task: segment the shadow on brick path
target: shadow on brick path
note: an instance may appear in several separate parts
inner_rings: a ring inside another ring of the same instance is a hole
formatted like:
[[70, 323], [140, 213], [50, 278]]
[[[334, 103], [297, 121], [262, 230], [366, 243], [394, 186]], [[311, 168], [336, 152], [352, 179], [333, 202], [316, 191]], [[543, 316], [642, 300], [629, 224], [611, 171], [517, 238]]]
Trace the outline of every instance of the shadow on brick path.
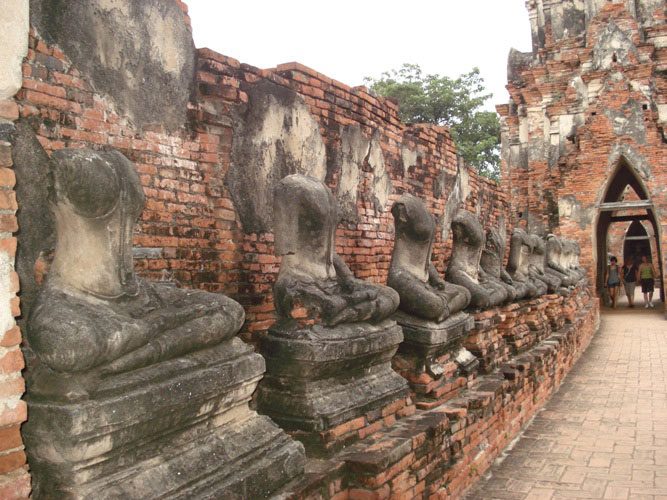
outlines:
[[667, 324], [662, 305], [654, 296], [655, 308], [645, 310], [642, 297], [638, 292], [635, 309], [628, 308], [624, 297], [620, 300], [616, 309], [603, 308], [600, 329], [585, 352], [565, 380], [560, 389], [526, 429], [524, 433], [474, 488], [467, 493], [466, 499], [542, 499], [575, 498], [608, 499], [667, 499]]

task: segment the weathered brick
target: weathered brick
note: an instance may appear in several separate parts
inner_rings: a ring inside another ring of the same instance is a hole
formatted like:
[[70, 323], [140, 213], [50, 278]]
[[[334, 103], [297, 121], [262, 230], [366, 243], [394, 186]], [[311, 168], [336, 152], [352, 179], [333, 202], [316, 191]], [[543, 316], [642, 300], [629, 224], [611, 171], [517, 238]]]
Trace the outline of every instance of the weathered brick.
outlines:
[[16, 448], [21, 447], [23, 443], [20, 432], [20, 426], [17, 425], [0, 429], [0, 454], [6, 450], [8, 450]]
[[4, 454], [0, 454], [0, 474], [6, 474], [19, 468], [23, 466], [26, 462], [26, 456], [24, 451], [20, 450]]

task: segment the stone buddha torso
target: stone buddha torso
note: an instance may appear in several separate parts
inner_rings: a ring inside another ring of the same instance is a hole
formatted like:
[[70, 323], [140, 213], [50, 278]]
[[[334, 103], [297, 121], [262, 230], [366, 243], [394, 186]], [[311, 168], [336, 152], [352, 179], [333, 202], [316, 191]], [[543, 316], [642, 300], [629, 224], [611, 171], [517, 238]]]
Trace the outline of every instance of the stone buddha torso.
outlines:
[[447, 270], [447, 278], [452, 282], [468, 289], [471, 293], [471, 306], [477, 308], [488, 308], [502, 303], [507, 297], [507, 293], [504, 287], [493, 279], [490, 279], [480, 267], [480, 262], [485, 243], [485, 235], [482, 227], [474, 214], [464, 210], [460, 210], [452, 221], [453, 244], [452, 255]]
[[492, 280], [504, 287], [507, 292], [507, 300], [511, 301], [517, 298], [517, 290], [513, 285], [513, 281], [503, 266], [504, 254], [504, 242], [499, 233], [495, 228], [489, 228], [486, 233], [486, 243], [481, 255], [480, 264], [481, 270], [487, 275], [488, 279]]
[[561, 284], [566, 287], [572, 286], [576, 283], [576, 279], [567, 268], [565, 262], [563, 248], [563, 243], [560, 237], [550, 233], [546, 238], [546, 265], [545, 272], [553, 274], [561, 279]]
[[148, 366], [217, 344], [235, 335], [244, 321], [244, 312], [239, 304], [225, 296], [196, 290], [182, 290], [166, 284], [152, 284], [138, 278], [133, 271], [132, 240], [134, 225], [144, 205], [144, 196], [132, 163], [120, 153], [85, 150], [61, 150], [52, 156], [53, 187], [50, 201], [55, 215], [57, 240], [53, 264], [29, 320], [28, 337], [30, 348], [39, 362], [29, 376], [33, 395], [76, 400], [91, 397], [101, 379]]
[[586, 273], [584, 269], [579, 266], [578, 261], [580, 250], [578, 243], [573, 240], [567, 239], [561, 239], [562, 248], [561, 261], [562, 265], [567, 271], [574, 281], [574, 285], [586, 279]]
[[356, 279], [345, 263], [335, 252], [334, 243], [336, 224], [336, 202], [329, 189], [322, 182], [310, 177], [296, 174], [285, 177], [276, 185], [274, 203], [274, 225], [276, 253], [283, 257], [274, 290], [275, 306], [280, 322], [320, 323], [326, 326], [357, 322], [378, 322], [390, 316], [398, 306], [398, 295], [390, 288]]
[[562, 279], [557, 276], [545, 272], [546, 262], [546, 243], [543, 238], [536, 234], [530, 234], [529, 236], [532, 241], [532, 251], [529, 259], [530, 261], [530, 274], [533, 279], [541, 281], [546, 284], [549, 292], [552, 293], [556, 292], [560, 287]]
[[470, 300], [470, 294], [467, 289], [447, 282], [441, 278], [431, 260], [432, 248], [435, 235], [435, 221], [421, 200], [409, 194], [405, 194], [391, 207], [395, 225], [395, 239], [387, 284], [397, 291], [400, 297], [399, 309], [405, 313], [423, 319], [440, 322], [449, 316], [465, 308]]
[[[507, 270], [514, 283], [515, 288], [519, 289], [518, 298], [526, 298], [535, 297], [542, 294], [546, 291], [546, 286], [540, 282], [539, 286], [531, 279], [530, 262], [530, 257], [532, 253], [532, 241], [528, 234], [521, 228], [515, 228], [512, 233], [510, 244], [510, 250], [507, 267]], [[544, 292], [540, 293], [543, 287]]]

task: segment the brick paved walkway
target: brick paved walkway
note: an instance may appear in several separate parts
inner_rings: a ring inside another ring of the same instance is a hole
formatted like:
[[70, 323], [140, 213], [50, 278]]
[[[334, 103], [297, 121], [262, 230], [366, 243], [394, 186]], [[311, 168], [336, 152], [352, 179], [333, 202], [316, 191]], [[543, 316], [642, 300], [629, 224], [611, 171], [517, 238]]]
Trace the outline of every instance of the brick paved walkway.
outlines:
[[664, 318], [663, 305], [655, 299], [656, 309], [645, 309], [639, 293], [635, 304], [641, 304], [642, 308], [629, 309], [621, 303], [616, 310], [604, 309], [600, 327], [590, 346], [568, 376], [559, 391], [539, 414], [503, 459], [498, 460], [484, 480], [468, 493], [465, 499], [548, 499], [555, 498], [652, 499], [667, 499], [667, 322]]

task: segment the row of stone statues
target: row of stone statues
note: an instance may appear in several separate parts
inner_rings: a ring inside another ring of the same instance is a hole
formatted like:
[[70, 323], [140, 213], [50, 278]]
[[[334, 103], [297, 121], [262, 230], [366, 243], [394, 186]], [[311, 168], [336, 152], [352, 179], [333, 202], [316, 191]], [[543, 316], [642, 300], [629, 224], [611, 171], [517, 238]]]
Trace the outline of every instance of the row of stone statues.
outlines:
[[[572, 286], [583, 278], [574, 243], [550, 235], [546, 240], [517, 229], [512, 234], [508, 269], [503, 269], [503, 240], [495, 229], [485, 233], [472, 213], [461, 211], [453, 221], [454, 244], [445, 282], [430, 261], [436, 224], [421, 199], [405, 194], [391, 207], [397, 234], [386, 287], [357, 279], [335, 251], [336, 202], [327, 186], [312, 178], [292, 174], [279, 182], [275, 190], [274, 218], [275, 250], [283, 258], [273, 293], [278, 321], [261, 340], [262, 357], [235, 337], [245, 319], [241, 305], [222, 295], [145, 282], [134, 275], [131, 246], [134, 224], [144, 205], [143, 193], [132, 163], [120, 153], [64, 149], [52, 155], [53, 188], [51, 198], [58, 238], [53, 264], [28, 324], [30, 364], [27, 374], [30, 418], [24, 429], [37, 497], [56, 493], [65, 497], [225, 496], [262, 497], [304, 470], [304, 449], [283, 430], [317, 434], [408, 395], [407, 382], [392, 369], [392, 359], [402, 341], [451, 349], [471, 323], [464, 308], [483, 308]], [[265, 359], [267, 372], [258, 389], [257, 406], [281, 426], [249, 409], [249, 399], [263, 376]]]
[[503, 241], [498, 231], [492, 227], [484, 234], [482, 226], [472, 212], [460, 211], [452, 220], [453, 240], [452, 256], [447, 269], [448, 280], [469, 290], [471, 294], [470, 306], [479, 310], [521, 299], [533, 298], [549, 293], [564, 293], [585, 278], [585, 272], [578, 266], [579, 248], [575, 242], [552, 235], [543, 238], [535, 234], [530, 234], [519, 228], [513, 230], [510, 245], [510, 252], [507, 268], [503, 268], [504, 246]]

